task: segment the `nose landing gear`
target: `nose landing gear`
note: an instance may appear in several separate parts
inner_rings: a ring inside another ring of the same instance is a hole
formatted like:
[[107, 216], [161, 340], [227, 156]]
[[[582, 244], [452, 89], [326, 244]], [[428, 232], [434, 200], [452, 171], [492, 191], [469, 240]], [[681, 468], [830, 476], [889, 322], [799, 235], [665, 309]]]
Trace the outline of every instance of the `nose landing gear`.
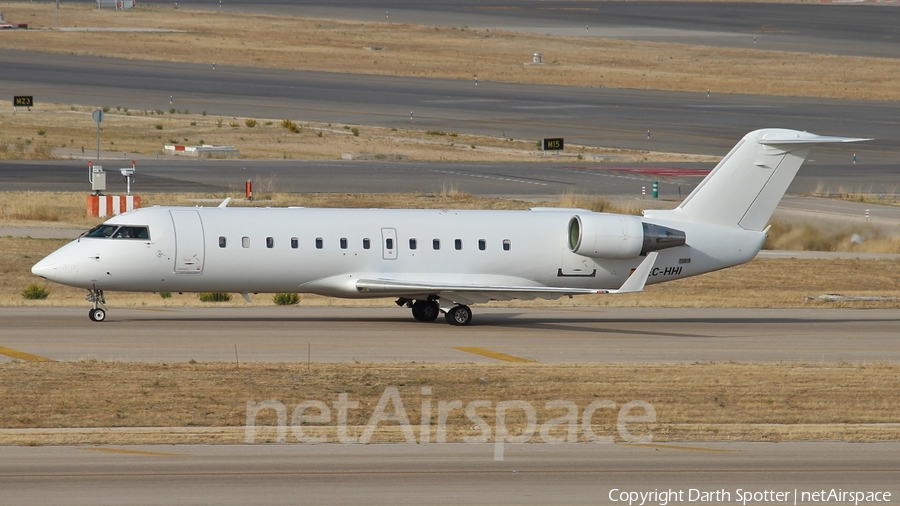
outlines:
[[102, 290], [90, 289], [86, 299], [90, 302], [92, 302], [93, 306], [89, 311], [88, 315], [90, 320], [96, 322], [101, 322], [105, 320], [106, 314], [105, 298]]

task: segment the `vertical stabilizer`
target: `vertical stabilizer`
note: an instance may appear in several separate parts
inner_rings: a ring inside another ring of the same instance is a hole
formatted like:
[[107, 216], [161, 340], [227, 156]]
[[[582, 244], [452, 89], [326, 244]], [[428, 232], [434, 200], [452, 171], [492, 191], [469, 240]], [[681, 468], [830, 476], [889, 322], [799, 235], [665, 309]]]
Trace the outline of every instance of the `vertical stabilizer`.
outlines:
[[672, 213], [656, 211], [646, 211], [644, 216], [663, 216], [680, 220], [730, 226], [739, 226], [747, 230], [762, 231], [814, 144], [863, 141], [867, 139], [818, 136], [810, 133], [783, 129], [763, 129], [750, 132], [734, 147], [698, 186]]

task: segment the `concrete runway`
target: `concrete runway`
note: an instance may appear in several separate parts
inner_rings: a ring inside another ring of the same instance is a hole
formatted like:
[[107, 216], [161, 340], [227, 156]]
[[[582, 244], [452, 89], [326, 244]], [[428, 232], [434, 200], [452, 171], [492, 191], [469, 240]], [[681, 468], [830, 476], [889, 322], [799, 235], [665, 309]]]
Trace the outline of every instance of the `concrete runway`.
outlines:
[[[821, 134], [876, 138], [871, 142], [849, 149], [821, 147], [815, 156], [823, 161], [830, 156], [847, 164], [855, 151], [863, 163], [896, 164], [900, 132], [900, 101], [862, 101], [760, 96], [694, 93], [481, 82], [478, 87], [467, 81], [282, 70], [208, 65], [130, 60], [4, 50], [0, 55], [0, 95], [29, 93], [39, 102], [169, 110], [169, 96], [175, 96], [175, 107], [198, 112], [204, 110], [215, 116], [243, 116], [404, 128], [433, 129], [537, 140], [546, 137], [564, 137], [568, 143], [724, 156], [749, 130], [776, 127], [806, 130]], [[409, 111], [414, 111], [416, 121], [410, 122]]]
[[[0, 447], [0, 483], [4, 505], [58, 504], [95, 506], [110, 505], [276, 505], [315, 504], [622, 504], [620, 492], [682, 491], [682, 501], [670, 504], [690, 503], [690, 488], [706, 492], [721, 491], [720, 500], [705, 503], [734, 504], [794, 504], [794, 494], [800, 495], [797, 504], [814, 504], [801, 494], [821, 491], [890, 492], [890, 502], [896, 502], [900, 488], [897, 477], [900, 467], [900, 446], [896, 443], [711, 443], [636, 446], [624, 444], [606, 445], [588, 443], [556, 445], [546, 444], [506, 445], [503, 461], [494, 461], [492, 444], [452, 444], [296, 445], [73, 447]], [[737, 494], [766, 492], [788, 492], [787, 500], [742, 502]], [[666, 504], [659, 501], [646, 501], [647, 505]], [[832, 500], [828, 504], [855, 504]]]
[[[644, 3], [565, 0], [549, 3], [539, 0], [471, 0], [424, 2], [413, 0], [281, 0], [246, 1], [190, 0], [181, 4], [194, 8], [386, 22], [496, 29], [544, 34], [585, 37], [608, 37], [704, 45], [738, 47], [833, 54], [896, 57], [897, 27], [900, 22], [900, 10], [891, 4], [867, 5], [789, 4], [728, 3], [660, 2], [649, 8]], [[164, 8], [171, 7], [171, 0], [148, 0], [141, 3]]]
[[[241, 361], [307, 361], [308, 346], [311, 361], [414, 362], [471, 362], [498, 363], [497, 359], [457, 349], [463, 347], [474, 347], [540, 362], [666, 362], [727, 361], [750, 362], [900, 362], [897, 330], [900, 325], [900, 310], [843, 310], [835, 309], [777, 310], [625, 308], [621, 309], [574, 308], [545, 309], [491, 308], [475, 307], [473, 324], [464, 328], [451, 327], [442, 320], [424, 324], [413, 320], [408, 309], [393, 307], [358, 307], [116, 308], [113, 293], [106, 323], [97, 324], [87, 320], [88, 305], [77, 308], [0, 308], [0, 347], [58, 360], [91, 359], [129, 361], [235, 361], [235, 344]], [[9, 353], [0, 360], [12, 360]]]
[[[525, 198], [555, 198], [566, 192], [607, 196], [626, 196], [639, 197], [642, 185], [650, 192], [652, 181], [660, 181], [660, 198], [674, 199], [688, 194], [714, 164], [686, 163], [600, 163], [584, 161], [516, 163], [486, 162], [479, 163], [269, 160], [209, 160], [162, 156], [160, 160], [137, 158], [137, 171], [133, 191], [154, 193], [243, 191], [245, 181], [252, 178], [256, 184], [271, 180], [280, 191], [302, 193], [385, 193], [408, 192], [438, 193], [451, 186], [473, 195], [490, 196], [513, 196]], [[900, 184], [900, 163], [853, 165], [842, 160], [854, 151], [832, 154], [815, 151], [803, 167], [787, 191], [792, 194], [811, 193], [815, 190], [894, 194]], [[86, 160], [52, 160], [48, 161], [0, 161], [0, 187], [5, 191], [89, 191]], [[125, 191], [124, 178], [118, 175], [118, 169], [131, 165], [132, 156], [123, 159], [119, 158], [96, 161], [110, 172], [107, 178], [109, 195]]]

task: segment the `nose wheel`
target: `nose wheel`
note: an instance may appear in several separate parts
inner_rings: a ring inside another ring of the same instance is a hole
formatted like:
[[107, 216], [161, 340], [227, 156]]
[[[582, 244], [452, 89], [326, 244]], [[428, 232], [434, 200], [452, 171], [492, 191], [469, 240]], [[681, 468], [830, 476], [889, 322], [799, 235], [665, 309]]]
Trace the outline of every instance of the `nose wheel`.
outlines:
[[89, 317], [91, 321], [97, 322], [101, 322], [105, 320], [106, 316], [106, 311], [101, 308], [93, 308], [89, 310]]
[[105, 298], [102, 290], [90, 289], [86, 299], [90, 302], [92, 302], [93, 306], [89, 311], [88, 315], [90, 320], [96, 322], [101, 322], [105, 320], [106, 316]]

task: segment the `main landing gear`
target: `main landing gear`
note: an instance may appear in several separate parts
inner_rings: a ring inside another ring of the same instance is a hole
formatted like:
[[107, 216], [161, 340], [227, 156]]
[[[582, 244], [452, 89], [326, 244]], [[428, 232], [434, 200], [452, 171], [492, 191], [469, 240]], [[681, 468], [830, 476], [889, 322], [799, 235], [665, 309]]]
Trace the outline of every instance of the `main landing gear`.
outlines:
[[413, 317], [418, 321], [429, 322], [436, 320], [440, 313], [444, 312], [446, 321], [451, 325], [460, 326], [468, 325], [472, 319], [472, 311], [467, 305], [458, 305], [446, 310], [442, 310], [437, 300], [433, 299], [419, 300], [414, 301], [409, 299], [401, 298], [396, 301], [398, 306], [405, 306], [411, 308]]
[[93, 303], [93, 307], [89, 311], [88, 315], [91, 321], [97, 322], [101, 322], [105, 320], [106, 316], [105, 298], [102, 290], [91, 289], [86, 298], [88, 301]]
[[467, 305], [458, 305], [445, 312], [445, 320], [452, 325], [461, 326], [468, 325], [472, 319], [472, 311]]
[[434, 321], [440, 315], [440, 309], [437, 303], [432, 300], [418, 300], [413, 302], [411, 306], [413, 317], [417, 320], [427, 322]]

